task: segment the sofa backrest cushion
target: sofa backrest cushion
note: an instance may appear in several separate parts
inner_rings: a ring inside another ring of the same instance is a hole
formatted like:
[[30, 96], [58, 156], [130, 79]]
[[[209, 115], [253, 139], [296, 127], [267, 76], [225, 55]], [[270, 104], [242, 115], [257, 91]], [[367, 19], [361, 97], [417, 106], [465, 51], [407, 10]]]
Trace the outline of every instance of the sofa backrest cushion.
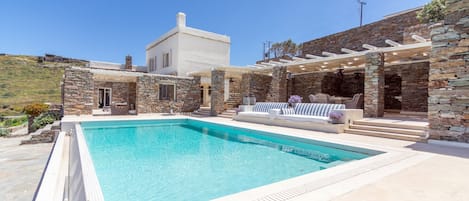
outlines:
[[294, 108], [282, 108], [281, 110], [281, 114], [286, 115], [294, 115], [295, 113], [295, 112]]
[[288, 103], [274, 102], [257, 102], [253, 108], [253, 112], [269, 112], [270, 109], [277, 109], [286, 108], [288, 107]]
[[297, 103], [295, 106], [295, 114], [300, 115], [304, 115], [319, 116], [328, 117], [330, 112], [333, 110], [338, 109], [345, 109], [345, 105], [343, 104], [329, 104], [309, 103]]

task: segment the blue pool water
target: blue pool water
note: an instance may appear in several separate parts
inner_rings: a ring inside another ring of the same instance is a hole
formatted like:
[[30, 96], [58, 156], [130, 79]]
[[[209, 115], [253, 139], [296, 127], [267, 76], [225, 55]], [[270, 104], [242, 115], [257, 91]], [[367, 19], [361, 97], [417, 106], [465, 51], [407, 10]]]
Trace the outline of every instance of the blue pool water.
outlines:
[[362, 159], [378, 153], [374, 151], [332, 144], [316, 141], [287, 138], [268, 133], [192, 120], [123, 121], [107, 122], [84, 122], [82, 126], [87, 143], [97, 174], [106, 201], [137, 200], [143, 201], [156, 200], [208, 200], [316, 171], [349, 161]]

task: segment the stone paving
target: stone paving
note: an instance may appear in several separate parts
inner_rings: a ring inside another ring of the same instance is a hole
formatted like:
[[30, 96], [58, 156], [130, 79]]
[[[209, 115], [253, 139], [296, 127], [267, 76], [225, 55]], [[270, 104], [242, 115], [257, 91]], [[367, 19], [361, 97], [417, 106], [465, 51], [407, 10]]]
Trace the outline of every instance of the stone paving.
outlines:
[[30, 136], [23, 136], [25, 137], [7, 138], [0, 138], [0, 201], [29, 201], [33, 199], [37, 187], [42, 176], [43, 171], [47, 162], [53, 143], [44, 143], [32, 145], [19, 145], [22, 140], [30, 139]]

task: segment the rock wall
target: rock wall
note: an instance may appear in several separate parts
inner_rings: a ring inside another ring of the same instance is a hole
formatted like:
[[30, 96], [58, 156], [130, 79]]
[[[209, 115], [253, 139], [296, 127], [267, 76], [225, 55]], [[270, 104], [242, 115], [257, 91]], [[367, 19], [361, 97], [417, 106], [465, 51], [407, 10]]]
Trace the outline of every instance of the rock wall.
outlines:
[[368, 44], [380, 47], [388, 46], [385, 42], [386, 38], [401, 43], [415, 43], [415, 41], [410, 38], [411, 34], [418, 34], [425, 38], [429, 38], [429, 32], [426, 24], [420, 26], [420, 22], [416, 18], [416, 11], [412, 11], [404, 14], [388, 18], [369, 24], [342, 32], [341, 32], [324, 37], [309, 41], [303, 43], [303, 54], [321, 55], [323, 51], [326, 51], [336, 53], [342, 53], [340, 48], [346, 48], [358, 51], [365, 50], [362, 46], [364, 44]]
[[428, 112], [428, 88], [429, 66], [429, 62], [421, 62], [418, 63], [399, 65], [399, 67], [401, 70], [402, 83], [401, 88], [402, 104], [401, 111], [424, 112]]
[[289, 93], [291, 95], [298, 95], [302, 97], [303, 98], [303, 102], [310, 102], [308, 96], [311, 94], [322, 93], [322, 81], [327, 74], [318, 72], [318, 73], [299, 74], [294, 76], [290, 82], [289, 80], [289, 85], [293, 85], [294, 86], [289, 89], [291, 89]]
[[444, 21], [440, 24], [433, 26], [431, 31], [432, 45], [430, 64], [429, 91], [428, 108], [429, 130], [430, 137], [434, 139], [457, 141], [469, 143], [469, 75], [468, 71], [469, 67], [469, 1], [465, 0], [447, 0], [447, 14]]
[[247, 73], [242, 75], [241, 89], [243, 97], [252, 95], [256, 97], [256, 101], [259, 102], [266, 102], [267, 100], [267, 95], [269, 92], [270, 86], [272, 81], [272, 77], [267, 75], [262, 74], [248, 73]]
[[63, 85], [63, 95], [64, 115], [88, 115], [92, 114], [93, 102], [93, 97], [94, 83], [92, 74], [89, 70], [85, 70], [78, 68], [70, 67], [65, 69]]
[[[199, 108], [201, 100], [199, 86], [200, 88], [200, 77], [194, 77], [193, 79], [168, 76], [144, 75], [138, 77], [136, 85], [137, 109], [137, 113], [168, 113], [172, 107], [173, 112], [191, 112]], [[159, 84], [174, 84], [176, 87], [176, 101], [164, 100], [159, 100]]]

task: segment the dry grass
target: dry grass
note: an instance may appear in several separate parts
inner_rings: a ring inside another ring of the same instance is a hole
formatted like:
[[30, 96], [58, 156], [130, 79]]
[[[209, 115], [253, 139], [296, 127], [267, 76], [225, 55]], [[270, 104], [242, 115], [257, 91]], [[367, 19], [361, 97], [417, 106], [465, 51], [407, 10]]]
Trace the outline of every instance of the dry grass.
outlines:
[[50, 62], [40, 63], [37, 62], [37, 57], [29, 56], [0, 56], [0, 115], [15, 115], [20, 114], [24, 106], [31, 103], [41, 103], [45, 102], [56, 103], [61, 103], [61, 92], [60, 85], [64, 71], [64, 67], [71, 65], [84, 65], [79, 63], [75, 64]]

